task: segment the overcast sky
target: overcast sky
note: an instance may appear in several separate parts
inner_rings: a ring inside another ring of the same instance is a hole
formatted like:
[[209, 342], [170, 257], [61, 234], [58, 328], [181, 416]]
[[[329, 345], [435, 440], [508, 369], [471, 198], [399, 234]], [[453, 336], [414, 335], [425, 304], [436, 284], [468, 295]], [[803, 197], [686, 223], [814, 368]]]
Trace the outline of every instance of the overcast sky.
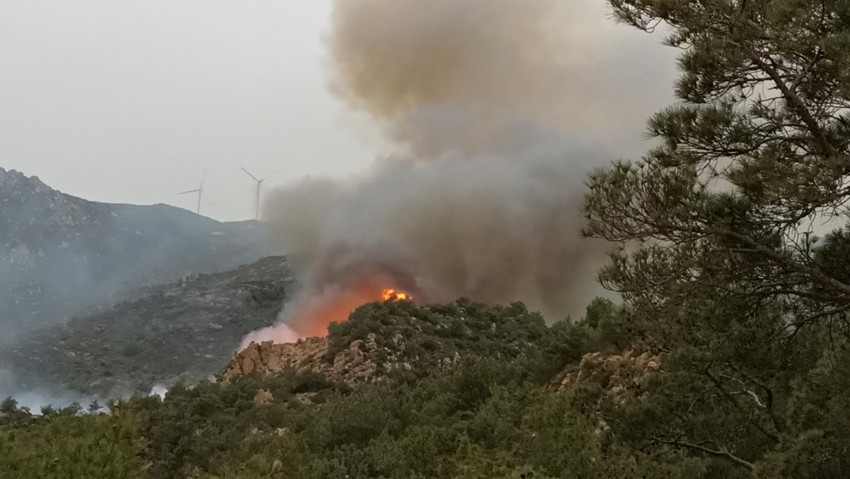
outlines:
[[[166, 203], [193, 209], [196, 198], [175, 193], [196, 188], [207, 172], [202, 214], [224, 220], [253, 218], [253, 181], [239, 170], [241, 165], [260, 177], [280, 172], [266, 183], [271, 187], [310, 175], [343, 177], [365, 171], [388, 147], [361, 114], [353, 113], [332, 95], [326, 39], [330, 31], [333, 0], [135, 0], [0, 0], [0, 167], [23, 171], [66, 193], [98, 201], [144, 204]], [[632, 118], [644, 118], [670, 101], [674, 73], [672, 52], [660, 45], [660, 39], [614, 25], [602, 0], [563, 0], [587, 4], [586, 13], [565, 28], [581, 28], [574, 49], [610, 55], [612, 65], [600, 82], [627, 85], [645, 97], [628, 108], [640, 110], [627, 115], [621, 102], [595, 103], [588, 117], [610, 118], [612, 124], [629, 119], [628, 127], [615, 129], [618, 137], [607, 141], [604, 126], [593, 136], [613, 157], [639, 156], [645, 148], [642, 138], [645, 124]]]

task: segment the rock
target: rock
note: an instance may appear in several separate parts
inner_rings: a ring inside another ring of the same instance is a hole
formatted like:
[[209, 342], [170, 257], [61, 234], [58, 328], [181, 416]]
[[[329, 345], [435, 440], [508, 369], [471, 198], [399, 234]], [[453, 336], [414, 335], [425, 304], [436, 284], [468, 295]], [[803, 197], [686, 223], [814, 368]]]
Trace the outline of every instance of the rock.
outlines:
[[242, 376], [251, 374], [268, 375], [278, 374], [289, 368], [299, 371], [310, 371], [322, 373], [332, 380], [353, 384], [374, 379], [377, 375], [379, 361], [377, 357], [379, 350], [373, 334], [365, 340], [355, 340], [348, 347], [334, 356], [331, 360], [327, 360], [328, 346], [327, 338], [310, 338], [302, 339], [295, 343], [275, 344], [271, 342], [252, 343], [242, 351], [234, 354], [231, 363], [223, 375], [223, 383], [231, 382]]
[[[515, 334], [519, 323], [527, 326], [528, 337], [539, 337], [545, 330], [542, 320], [529, 313], [475, 303], [468, 300], [460, 300], [456, 303], [440, 306], [437, 312], [428, 307], [417, 307], [411, 303], [370, 303], [362, 306], [349, 319], [349, 327], [341, 329], [334, 338], [332, 350], [327, 338], [309, 338], [286, 344], [252, 343], [244, 350], [235, 354], [223, 377], [224, 382], [234, 381], [245, 374], [274, 375], [288, 369], [321, 373], [329, 380], [343, 382], [351, 386], [364, 382], [374, 382], [394, 373], [415, 370], [444, 371], [453, 368], [465, 358], [473, 356], [504, 359], [517, 357], [536, 352], [538, 345], [524, 338], [524, 334]], [[368, 319], [372, 317], [393, 318], [378, 329], [367, 329], [364, 335], [362, 327], [371, 328], [376, 326]], [[474, 309], [477, 321], [466, 321], [471, 315], [464, 307]], [[511, 324], [509, 329], [497, 325], [502, 323]], [[494, 334], [492, 324], [497, 324]]]
[[628, 393], [636, 395], [640, 394], [644, 382], [655, 372], [659, 370], [660, 357], [647, 352], [638, 355], [633, 349], [617, 354], [604, 354], [600, 352], [589, 353], [583, 356], [578, 366], [570, 366], [557, 377], [549, 388], [556, 391], [565, 391], [580, 383], [589, 382], [594, 382], [606, 389], [608, 394], [616, 399]]
[[288, 368], [299, 370], [312, 370], [322, 372], [329, 367], [323, 362], [328, 350], [328, 343], [326, 338], [306, 338], [295, 343], [275, 344], [270, 341], [261, 343], [252, 342], [242, 351], [234, 354], [230, 365], [223, 375], [223, 382], [229, 382], [239, 377], [252, 374], [269, 375], [277, 374]]
[[264, 406], [270, 404], [273, 400], [273, 395], [269, 390], [265, 389], [260, 389], [256, 394], [253, 399], [254, 403], [259, 406]]

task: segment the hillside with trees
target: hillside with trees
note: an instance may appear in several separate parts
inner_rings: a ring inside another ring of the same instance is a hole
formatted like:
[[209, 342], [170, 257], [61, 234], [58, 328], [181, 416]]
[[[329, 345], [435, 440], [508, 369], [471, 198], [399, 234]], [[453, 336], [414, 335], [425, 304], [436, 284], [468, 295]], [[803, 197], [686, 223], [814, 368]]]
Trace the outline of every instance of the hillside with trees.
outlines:
[[683, 50], [679, 63], [682, 74], [675, 91], [681, 102], [654, 116], [648, 125], [661, 144], [638, 162], [621, 162], [592, 176], [586, 210], [586, 233], [622, 245], [600, 276], [605, 286], [622, 294], [635, 320], [655, 346], [665, 351], [665, 377], [647, 403], [633, 408], [622, 422], [632, 443], [660, 451], [670, 449], [723, 458], [746, 474], [762, 477], [845, 477], [850, 468], [846, 416], [849, 378], [847, 366], [850, 298], [847, 219], [850, 127], [850, 49], [850, 2], [738, 1], [714, 2], [611, 0], [620, 20], [650, 32], [662, 24], [668, 27], [667, 44]]
[[[521, 304], [490, 306], [463, 299], [443, 306], [394, 301], [364, 305], [344, 324], [332, 324], [323, 355], [273, 374], [246, 374], [219, 381], [172, 388], [165, 397], [143, 397], [113, 403], [104, 414], [80, 414], [80, 408], [46, 409], [37, 417], [8, 398], [0, 408], [0, 477], [253, 478], [606, 478], [758, 479], [850, 477], [850, 239], [846, 209], [850, 191], [850, 0], [610, 0], [619, 21], [666, 37], [667, 44], [681, 50], [678, 102], [651, 118], [648, 126], [658, 145], [639, 160], [618, 162], [591, 175], [585, 206], [585, 234], [616, 245], [599, 279], [623, 301], [593, 300], [582, 319], [549, 324]], [[374, 363], [373, 373], [356, 381], [327, 374], [327, 367], [352, 348]]]
[[108, 414], [77, 414], [81, 408], [44, 409], [41, 416], [33, 416], [8, 399], [0, 412], [0, 469], [10, 477], [99, 477], [139, 477], [256, 478], [267, 477], [633, 477], [650, 473], [665, 477], [697, 477], [713, 460], [691, 458], [682, 453], [653, 456], [625, 448], [607, 424], [603, 406], [642, 396], [642, 385], [655, 369], [635, 367], [606, 370], [610, 362], [578, 361], [590, 351], [606, 351], [612, 358], [623, 336], [611, 336], [626, 319], [625, 311], [602, 299], [593, 303], [584, 321], [546, 326], [538, 314], [528, 312], [522, 304], [496, 308], [464, 299], [451, 304], [419, 307], [409, 302], [374, 303], [359, 308], [347, 323], [331, 327], [328, 340], [332, 350], [344, 349], [371, 335], [384, 351], [393, 351], [404, 336], [402, 354], [408, 367], [395, 368], [358, 384], [335, 381], [316, 371], [290, 368], [274, 376], [245, 375], [230, 381], [173, 387], [162, 400], [156, 396], [111, 403]]

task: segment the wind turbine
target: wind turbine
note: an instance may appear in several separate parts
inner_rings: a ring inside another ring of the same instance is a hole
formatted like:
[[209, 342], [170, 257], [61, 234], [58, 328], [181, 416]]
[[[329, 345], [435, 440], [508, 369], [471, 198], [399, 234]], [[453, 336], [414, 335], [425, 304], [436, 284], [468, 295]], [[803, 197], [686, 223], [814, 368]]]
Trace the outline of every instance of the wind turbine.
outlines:
[[202, 195], [206, 176], [206, 172], [205, 172], [201, 182], [197, 189], [190, 190], [178, 193], [177, 195], [184, 195], [188, 194], [197, 193], [197, 208], [196, 213], [200, 215], [201, 203]]
[[267, 179], [280, 173], [283, 170], [280, 170], [267, 176], [260, 179], [258, 178], [243, 167], [240, 167], [240, 169], [253, 179], [257, 184], [256, 188], [255, 207], [255, 219], [259, 219], [260, 204], [261, 190], [263, 182]]

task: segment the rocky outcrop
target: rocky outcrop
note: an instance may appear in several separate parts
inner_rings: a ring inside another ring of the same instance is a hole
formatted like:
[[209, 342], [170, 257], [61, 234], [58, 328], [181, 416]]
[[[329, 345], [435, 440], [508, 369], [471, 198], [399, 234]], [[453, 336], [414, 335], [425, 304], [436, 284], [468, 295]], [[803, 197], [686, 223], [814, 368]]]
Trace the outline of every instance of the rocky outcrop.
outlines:
[[586, 354], [577, 366], [570, 366], [553, 381], [551, 389], [560, 392], [565, 391], [581, 383], [591, 382], [599, 384], [611, 397], [618, 398], [627, 392], [639, 394], [645, 381], [660, 368], [660, 357], [647, 352], [638, 352], [634, 350], [629, 350], [618, 354], [605, 354], [598, 352]]
[[328, 350], [328, 343], [327, 338], [306, 338], [295, 343], [277, 344], [270, 341], [260, 343], [252, 342], [242, 351], [234, 354], [231, 363], [223, 375], [222, 380], [227, 383], [242, 376], [254, 374], [265, 375], [273, 375], [290, 368], [300, 371], [308, 370], [324, 372], [324, 369], [327, 365], [323, 359]]
[[334, 356], [333, 363], [329, 375], [332, 378], [351, 383], [363, 382], [373, 378], [381, 367], [386, 373], [393, 369], [392, 363], [385, 363], [382, 368], [376, 355], [378, 349], [374, 334], [370, 334], [366, 341], [360, 340], [353, 341], [348, 347]]
[[243, 376], [252, 374], [265, 375], [276, 375], [289, 368], [299, 371], [310, 371], [324, 374], [331, 380], [344, 382], [351, 385], [372, 380], [385, 373], [404, 366], [406, 364], [391, 360], [381, 361], [381, 357], [387, 357], [387, 351], [379, 348], [375, 341], [375, 334], [370, 334], [366, 340], [356, 340], [350, 343], [348, 347], [334, 355], [333, 358], [328, 358], [328, 338], [306, 338], [294, 343], [276, 344], [270, 341], [261, 343], [253, 342], [241, 352], [234, 353], [232, 361], [222, 377], [222, 382], [231, 382]]
[[274, 398], [272, 394], [269, 390], [265, 389], [260, 389], [254, 397], [253, 400], [255, 404], [259, 406], [263, 406], [268, 405], [272, 403]]

